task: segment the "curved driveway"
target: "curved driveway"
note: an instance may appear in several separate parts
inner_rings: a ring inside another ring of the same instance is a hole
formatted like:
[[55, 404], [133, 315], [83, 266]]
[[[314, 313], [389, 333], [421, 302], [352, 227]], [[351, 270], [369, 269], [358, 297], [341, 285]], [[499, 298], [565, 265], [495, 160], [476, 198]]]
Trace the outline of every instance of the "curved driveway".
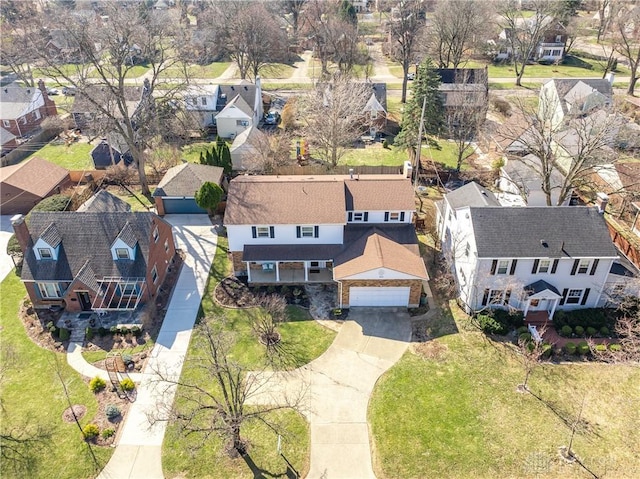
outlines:
[[404, 355], [411, 338], [411, 325], [407, 310], [371, 308], [352, 308], [350, 314], [333, 343], [323, 355], [302, 368], [289, 372], [278, 372], [260, 380], [264, 385], [259, 393], [251, 398], [253, 404], [267, 404], [282, 403], [288, 397], [294, 397], [301, 391], [305, 391], [303, 412], [309, 421], [311, 432], [311, 461], [308, 479], [366, 479], [375, 478], [372, 466], [367, 410], [370, 396], [378, 378]]

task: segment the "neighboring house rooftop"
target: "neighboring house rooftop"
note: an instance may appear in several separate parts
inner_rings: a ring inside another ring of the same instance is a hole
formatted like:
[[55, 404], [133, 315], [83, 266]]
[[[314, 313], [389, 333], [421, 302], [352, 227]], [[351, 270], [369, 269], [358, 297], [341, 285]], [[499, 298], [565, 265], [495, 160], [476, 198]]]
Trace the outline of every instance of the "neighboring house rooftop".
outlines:
[[[525, 189], [524, 193], [534, 190], [541, 190], [541, 177], [539, 171], [541, 171], [541, 162], [540, 158], [532, 154], [528, 154], [521, 158], [515, 159], [507, 159], [503, 167], [504, 172], [508, 175], [510, 180], [515, 183], [517, 187]], [[560, 189], [564, 183], [564, 177], [555, 167], [550, 174], [550, 182], [552, 190]]]
[[1, 127], [0, 128], [0, 145], [4, 145], [17, 138], [15, 135], [5, 129]]
[[[115, 97], [111, 90], [104, 86], [90, 85], [86, 87], [86, 93], [81, 90], [78, 91], [74, 98], [72, 109], [72, 113], [91, 113], [100, 114], [99, 110], [94, 102], [98, 102], [110, 111], [113, 111], [116, 116], [121, 116], [116, 106]], [[130, 86], [123, 87], [125, 101], [129, 115], [132, 116], [136, 110], [142, 98], [144, 87]]]
[[124, 164], [128, 166], [132, 164], [134, 160], [124, 139], [121, 135], [115, 133], [110, 135], [106, 138], [101, 140], [101, 142], [92, 149], [90, 153], [91, 157], [96, 168], [106, 168], [111, 165], [120, 163], [120, 161], [124, 161]]
[[79, 207], [76, 211], [79, 212], [90, 212], [94, 213], [109, 212], [131, 212], [131, 206], [126, 202], [104, 190], [101, 189], [92, 196]]
[[452, 209], [456, 209], [468, 206], [476, 207], [487, 206], [500, 206], [500, 203], [492, 192], [481, 186], [475, 182], [471, 182], [446, 194], [446, 199]]
[[469, 210], [473, 226], [478, 256], [484, 258], [499, 258], [574, 257], [578, 258], [591, 257], [617, 257], [617, 253], [611, 239], [602, 214], [595, 207], [560, 207], [496, 208], [485, 208], [471, 207]]
[[347, 210], [361, 211], [376, 210], [405, 210], [414, 208], [413, 190], [409, 180], [399, 175], [359, 175], [352, 178], [348, 175], [324, 175], [313, 177], [293, 176], [240, 176], [231, 181], [225, 215], [225, 224], [231, 225], [290, 224], [345, 224]]
[[238, 115], [233, 113], [234, 110], [238, 110], [246, 115], [248, 118], [252, 118], [254, 114], [253, 108], [239, 95], [236, 95], [231, 101], [227, 103], [225, 107], [219, 113], [216, 118], [232, 117], [236, 117]]
[[38, 107], [38, 103], [42, 103], [42, 91], [36, 87], [21, 87], [14, 84], [0, 87], [0, 102], [1, 108], [0, 113], [0, 117], [5, 120], [14, 120], [23, 116]]
[[[32, 248], [27, 249], [22, 271], [22, 280], [53, 281], [71, 281], [83, 270], [90, 269], [95, 281], [95, 277], [145, 277], [147, 273], [147, 263], [149, 251], [149, 243], [155, 222], [163, 221], [153, 213], [141, 212], [131, 213], [113, 212], [32, 212], [28, 228], [34, 244], [48, 228], [54, 226], [60, 238], [58, 260], [36, 261]], [[122, 238], [124, 232], [128, 243], [135, 246], [136, 255], [134, 260], [113, 260], [111, 247], [118, 236]]]
[[222, 181], [224, 173], [224, 169], [220, 167], [191, 163], [183, 163], [168, 170], [155, 190], [152, 196], [171, 197], [193, 197], [198, 189], [206, 182], [211, 182], [220, 185]]
[[575, 110], [586, 111], [594, 107], [611, 101], [613, 93], [611, 82], [606, 79], [572, 79], [564, 78], [562, 79], [551, 79], [545, 85], [550, 84], [555, 88], [559, 98], [561, 99], [561, 106], [565, 114]]
[[233, 99], [239, 94], [246, 104], [251, 106], [251, 117], [253, 114], [253, 107], [256, 103], [256, 95], [257, 89], [256, 85], [244, 80], [238, 85], [218, 85], [218, 92], [217, 107], [218, 111], [223, 110], [226, 105], [226, 103]]
[[13, 186], [14, 187], [41, 197], [47, 196], [69, 173], [66, 169], [40, 158], [33, 158], [17, 164], [0, 168], [0, 183]]

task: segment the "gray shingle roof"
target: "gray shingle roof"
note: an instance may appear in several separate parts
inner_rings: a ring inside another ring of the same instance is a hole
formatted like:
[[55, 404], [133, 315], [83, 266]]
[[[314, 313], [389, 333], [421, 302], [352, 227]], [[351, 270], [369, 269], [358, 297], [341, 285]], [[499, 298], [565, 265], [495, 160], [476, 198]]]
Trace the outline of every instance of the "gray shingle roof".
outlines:
[[40, 236], [40, 238], [53, 248], [55, 248], [59, 245], [62, 240], [61, 236], [56, 227], [53, 223], [46, 228]]
[[[155, 222], [164, 221], [152, 213], [146, 212], [116, 213], [64, 212], [32, 212], [28, 229], [34, 243], [50, 225], [54, 224], [61, 237], [58, 260], [37, 261], [31, 248], [26, 252], [22, 272], [22, 280], [43, 280], [72, 281], [83, 268], [90, 268], [97, 277], [111, 276], [124, 277], [146, 277], [150, 238]], [[133, 261], [120, 261], [112, 259], [111, 246], [126, 224], [130, 243], [134, 237], [137, 243], [136, 256]]]
[[474, 182], [471, 182], [446, 194], [445, 197], [451, 208], [455, 210], [462, 207], [471, 206], [475, 207], [486, 206], [500, 206], [500, 204], [493, 193], [485, 188]]
[[187, 197], [193, 197], [195, 194], [205, 182], [211, 182], [220, 185], [222, 181], [224, 170], [220, 167], [190, 163], [185, 163], [180, 165], [170, 168], [164, 176], [154, 192], [152, 196]]
[[117, 237], [119, 239], [129, 246], [130, 248], [134, 248], [136, 246], [137, 240], [135, 232], [130, 222], [127, 222], [123, 227]]
[[[256, 102], [256, 85], [247, 82], [237, 85], [219, 85], [217, 104], [217, 110], [219, 111], [223, 110], [227, 103], [231, 101], [236, 95], [240, 95], [240, 96], [252, 110]], [[252, 116], [253, 112], [249, 114]]]
[[603, 216], [593, 207], [537, 207], [515, 208], [503, 207], [497, 208], [491, 207], [477, 208], [471, 207], [470, 212], [479, 258], [534, 258], [547, 257], [551, 258], [572, 257], [578, 258], [591, 257], [618, 257], [612, 242]]
[[545, 290], [549, 290], [559, 295], [561, 295], [558, 289], [554, 286], [547, 282], [543, 280], [539, 280], [526, 286], [523, 289], [529, 293], [529, 295], [534, 295]]
[[131, 212], [131, 207], [129, 204], [105, 190], [100, 190], [92, 196], [77, 209], [77, 212], [91, 212], [95, 213], [104, 212]]
[[0, 87], [1, 118], [5, 120], [12, 120], [17, 119], [34, 109], [36, 104], [42, 98], [42, 92], [36, 87], [21, 87], [12, 85]]

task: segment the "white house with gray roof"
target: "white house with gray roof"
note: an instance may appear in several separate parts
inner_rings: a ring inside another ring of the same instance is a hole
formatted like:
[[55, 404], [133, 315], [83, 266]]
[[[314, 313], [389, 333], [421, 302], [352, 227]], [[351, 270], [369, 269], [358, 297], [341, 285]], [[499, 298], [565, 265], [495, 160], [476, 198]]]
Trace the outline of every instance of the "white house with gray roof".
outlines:
[[523, 311], [525, 315], [535, 312], [551, 319], [556, 309], [576, 309], [602, 306], [606, 303], [605, 290], [613, 265], [618, 261], [618, 254], [612, 242], [602, 213], [595, 207], [538, 207], [516, 208], [498, 206], [494, 195], [473, 182], [446, 195], [443, 201], [438, 204], [438, 225], [443, 251], [448, 258], [458, 286], [459, 298], [469, 313], [488, 308], [512, 308]]

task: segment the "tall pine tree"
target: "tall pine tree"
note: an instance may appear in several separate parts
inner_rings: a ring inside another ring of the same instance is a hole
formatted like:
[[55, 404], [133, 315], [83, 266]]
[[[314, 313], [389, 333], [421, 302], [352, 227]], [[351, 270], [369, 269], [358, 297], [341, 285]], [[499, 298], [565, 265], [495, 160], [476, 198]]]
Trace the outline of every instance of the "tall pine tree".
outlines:
[[229, 148], [226, 142], [223, 142], [221, 146], [218, 147], [219, 158], [219, 162], [218, 166], [223, 168], [225, 174], [231, 174], [233, 166], [232, 165], [232, 161]]
[[394, 145], [416, 150], [418, 142], [418, 135], [424, 98], [426, 97], [425, 111], [423, 127], [423, 137], [436, 136], [441, 133], [444, 123], [444, 107], [442, 97], [439, 91], [441, 80], [439, 75], [435, 70], [432, 61], [428, 58], [419, 65], [417, 75], [413, 83], [412, 89], [413, 93], [410, 99], [406, 102], [403, 115], [401, 130], [394, 140]]

